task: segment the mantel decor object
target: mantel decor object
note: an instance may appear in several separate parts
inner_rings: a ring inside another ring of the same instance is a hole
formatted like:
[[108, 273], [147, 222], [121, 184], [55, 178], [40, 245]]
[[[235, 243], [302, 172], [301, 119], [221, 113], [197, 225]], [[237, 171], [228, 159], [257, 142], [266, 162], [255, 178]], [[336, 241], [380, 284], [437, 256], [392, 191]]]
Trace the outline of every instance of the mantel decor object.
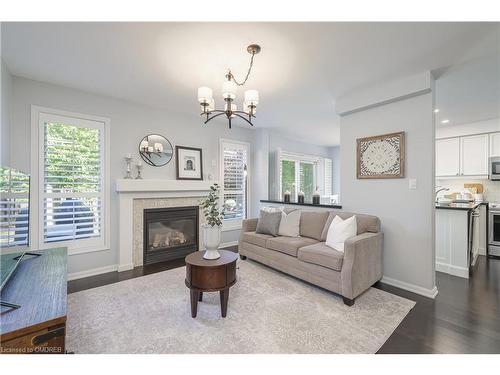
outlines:
[[125, 156], [126, 166], [126, 174], [124, 178], [125, 179], [132, 179], [131, 170], [131, 165], [132, 157], [130, 153]]
[[146, 163], [151, 166], [158, 167], [164, 166], [170, 162], [173, 156], [173, 147], [169, 140], [163, 136], [158, 134], [149, 134], [142, 139], [139, 144], [139, 153], [142, 159]]
[[202, 150], [201, 148], [197, 148], [181, 146], [176, 146], [176, 174], [177, 180], [203, 180], [203, 171]]
[[381, 179], [404, 178], [405, 174], [405, 132], [393, 133], [357, 139], [357, 179]]
[[141, 173], [143, 167], [142, 162], [139, 161], [136, 165], [137, 171], [137, 177], [136, 175], [135, 179], [143, 179]]

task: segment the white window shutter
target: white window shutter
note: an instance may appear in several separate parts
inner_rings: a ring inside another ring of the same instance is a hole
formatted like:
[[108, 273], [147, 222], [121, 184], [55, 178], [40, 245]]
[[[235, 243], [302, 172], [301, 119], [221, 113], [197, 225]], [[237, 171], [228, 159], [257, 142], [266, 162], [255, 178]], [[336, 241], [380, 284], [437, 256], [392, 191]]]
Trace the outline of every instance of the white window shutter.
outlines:
[[43, 155], [40, 159], [40, 239], [40, 244], [48, 244], [64, 242], [74, 247], [103, 246], [104, 242], [103, 217], [104, 203], [104, 124], [97, 121], [84, 121], [79, 119], [56, 117], [52, 118], [48, 115], [41, 118]]
[[246, 218], [247, 212], [247, 194], [248, 184], [247, 180], [248, 164], [248, 147], [246, 144], [227, 141], [221, 141], [221, 151], [223, 174], [222, 172], [223, 184], [222, 188], [223, 192], [223, 200], [222, 202], [225, 206], [225, 220], [238, 219], [240, 220]]

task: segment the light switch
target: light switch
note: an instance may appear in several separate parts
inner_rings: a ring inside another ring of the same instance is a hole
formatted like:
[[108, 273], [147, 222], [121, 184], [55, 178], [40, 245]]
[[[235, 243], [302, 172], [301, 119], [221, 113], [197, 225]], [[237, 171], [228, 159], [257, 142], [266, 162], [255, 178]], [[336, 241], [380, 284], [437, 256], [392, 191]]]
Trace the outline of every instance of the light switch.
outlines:
[[212, 159], [212, 167], [214, 167], [214, 169], [217, 165], [217, 161], [214, 159]]
[[409, 181], [409, 189], [412, 190], [416, 190], [417, 188], [417, 179], [413, 178], [410, 178]]

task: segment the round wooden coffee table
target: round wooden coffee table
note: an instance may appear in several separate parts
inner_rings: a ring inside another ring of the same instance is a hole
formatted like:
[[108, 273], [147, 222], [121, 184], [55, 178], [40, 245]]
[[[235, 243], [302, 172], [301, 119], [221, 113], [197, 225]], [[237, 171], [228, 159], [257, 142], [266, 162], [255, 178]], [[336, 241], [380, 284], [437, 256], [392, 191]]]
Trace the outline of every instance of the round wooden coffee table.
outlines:
[[203, 293], [220, 291], [221, 316], [226, 318], [229, 293], [229, 288], [236, 283], [236, 262], [238, 257], [236, 253], [224, 250], [218, 250], [221, 255], [219, 259], [209, 260], [203, 258], [204, 251], [197, 251], [188, 255], [185, 259], [186, 265], [186, 275], [185, 284], [190, 289], [191, 311], [192, 318], [196, 318], [198, 301], [202, 301]]

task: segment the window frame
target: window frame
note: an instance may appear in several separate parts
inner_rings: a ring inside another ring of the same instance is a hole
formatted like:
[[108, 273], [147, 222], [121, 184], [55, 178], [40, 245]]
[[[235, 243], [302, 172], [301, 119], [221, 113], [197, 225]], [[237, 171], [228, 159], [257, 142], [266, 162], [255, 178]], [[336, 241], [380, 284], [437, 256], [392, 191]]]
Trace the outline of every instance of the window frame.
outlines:
[[[31, 248], [44, 249], [58, 247], [67, 247], [69, 255], [79, 254], [106, 250], [110, 250], [110, 118], [71, 112], [50, 108], [31, 105], [31, 191], [32, 203], [30, 207], [30, 226]], [[44, 162], [44, 125], [48, 118], [57, 122], [69, 122], [69, 126], [90, 127], [102, 129], [100, 134], [102, 147], [101, 152], [102, 163], [101, 174], [102, 187], [101, 236], [96, 239], [86, 239], [51, 242], [45, 243], [43, 237], [44, 231], [43, 202], [44, 194], [44, 170], [42, 166]]]
[[228, 231], [241, 229], [242, 225], [242, 220], [248, 218], [250, 208], [249, 203], [251, 200], [251, 186], [250, 182], [251, 170], [251, 146], [249, 142], [247, 142], [223, 138], [219, 138], [219, 172], [220, 198], [222, 202], [224, 195], [224, 154], [223, 152], [225, 144], [229, 144], [241, 146], [246, 148], [247, 156], [247, 178], [245, 203], [246, 211], [246, 216], [242, 219], [224, 219], [222, 231]]
[[[290, 161], [295, 163], [295, 177], [296, 191], [291, 194], [295, 194], [292, 198], [292, 200], [297, 200], [297, 195], [300, 188], [300, 163], [306, 163], [313, 164], [313, 179], [314, 191], [318, 185], [322, 197], [325, 193], [325, 161], [330, 160], [333, 169], [333, 160], [331, 158], [319, 156], [302, 154], [278, 150], [277, 164], [278, 172], [277, 174], [278, 178], [278, 199], [282, 199], [283, 195], [282, 176], [282, 160]], [[320, 182], [320, 176], [324, 180]], [[333, 171], [332, 169], [331, 175], [333, 176]], [[329, 184], [333, 185], [333, 181]]]

